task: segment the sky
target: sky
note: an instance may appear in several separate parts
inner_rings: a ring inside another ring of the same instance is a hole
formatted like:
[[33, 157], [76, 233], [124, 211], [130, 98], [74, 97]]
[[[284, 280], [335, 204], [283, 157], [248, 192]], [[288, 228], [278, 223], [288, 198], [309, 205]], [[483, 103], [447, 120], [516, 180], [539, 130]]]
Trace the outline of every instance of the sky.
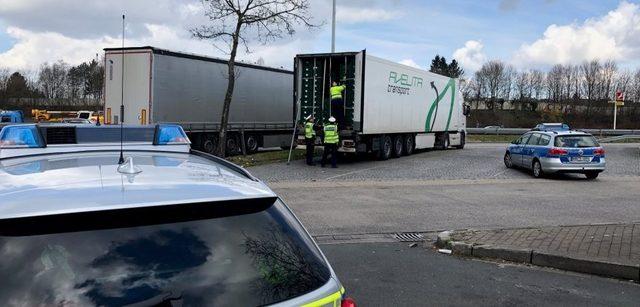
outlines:
[[[502, 60], [520, 69], [538, 68], [546, 69], [555, 64], [570, 64], [592, 59], [614, 59], [623, 67], [635, 68], [640, 66], [640, 2], [628, 0], [410, 0], [337, 0], [336, 51], [357, 51], [365, 49], [370, 54], [409, 65], [428, 69], [431, 60], [436, 54], [458, 60], [469, 76], [487, 60]], [[30, 71], [36, 70], [42, 63], [60, 60], [73, 64], [99, 57], [103, 48], [119, 47], [121, 43], [121, 15], [126, 14], [125, 46], [152, 46], [160, 48], [223, 58], [228, 56], [208, 42], [192, 38], [188, 29], [210, 22], [203, 14], [203, 3], [198, 0], [47, 0], [0, 0], [0, 68]], [[294, 35], [263, 45], [254, 36], [249, 45], [251, 53], [241, 52], [238, 59], [248, 62], [264, 61], [266, 66], [291, 68], [294, 55], [304, 53], [329, 52], [331, 47], [331, 0], [310, 0], [313, 22], [322, 26], [311, 30], [299, 27]]]

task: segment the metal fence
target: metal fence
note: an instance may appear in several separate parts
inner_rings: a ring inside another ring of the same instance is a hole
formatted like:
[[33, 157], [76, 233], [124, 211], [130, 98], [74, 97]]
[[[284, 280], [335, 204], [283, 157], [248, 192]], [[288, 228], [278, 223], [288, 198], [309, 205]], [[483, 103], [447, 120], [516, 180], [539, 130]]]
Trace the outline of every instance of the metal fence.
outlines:
[[[466, 128], [468, 134], [485, 135], [519, 135], [531, 130], [532, 129], [526, 128], [506, 128], [493, 127], [489, 128]], [[576, 130], [583, 131], [594, 135], [595, 136], [609, 136], [632, 135], [640, 135], [640, 130], [628, 129], [574, 129]]]

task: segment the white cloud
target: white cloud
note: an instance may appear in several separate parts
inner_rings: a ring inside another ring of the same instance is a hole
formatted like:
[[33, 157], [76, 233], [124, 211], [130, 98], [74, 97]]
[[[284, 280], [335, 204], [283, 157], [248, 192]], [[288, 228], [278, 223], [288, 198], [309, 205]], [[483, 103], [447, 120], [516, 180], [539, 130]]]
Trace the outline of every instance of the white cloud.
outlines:
[[640, 55], [640, 5], [623, 1], [616, 9], [609, 12], [605, 15], [597, 18], [588, 19], [582, 23], [575, 23], [567, 25], [551, 25], [547, 28], [542, 37], [530, 44], [525, 44], [515, 53], [514, 60], [515, 64], [522, 67], [529, 67], [539, 65], [544, 65], [576, 63], [592, 59], [615, 59], [623, 62], [632, 60]]
[[336, 8], [336, 22], [339, 23], [350, 24], [372, 22], [381, 22], [399, 18], [402, 14], [397, 11], [392, 11], [387, 9], [375, 8], [349, 7], [340, 6]]
[[421, 69], [422, 67], [416, 63], [413, 59], [405, 59], [401, 61], [398, 63], [405, 65], [410, 66], [412, 67]]
[[486, 56], [483, 52], [484, 45], [479, 41], [475, 40], [470, 40], [465, 43], [464, 47], [458, 49], [453, 52], [453, 58], [456, 59], [467, 73], [471, 73], [479, 69], [486, 60]]
[[[41, 63], [62, 60], [73, 65], [95, 58], [96, 54], [103, 55], [103, 48], [121, 47], [121, 38], [108, 36], [94, 39], [82, 39], [70, 37], [54, 32], [35, 32], [14, 27], [9, 27], [7, 32], [17, 43], [8, 50], [0, 54], [0, 67], [18, 70], [37, 70]], [[149, 36], [126, 39], [125, 46], [152, 46], [175, 51], [186, 52], [215, 57], [227, 58], [228, 56], [213, 47], [209, 42], [193, 39], [183, 30], [164, 25], [146, 24], [144, 26]], [[266, 46], [259, 45], [251, 46], [255, 53], [247, 53], [239, 50], [238, 61], [255, 62], [260, 58], [266, 59], [265, 65], [275, 67], [291, 67], [293, 57], [301, 50], [310, 49], [311, 41], [299, 39], [295, 39], [279, 44], [273, 44]]]

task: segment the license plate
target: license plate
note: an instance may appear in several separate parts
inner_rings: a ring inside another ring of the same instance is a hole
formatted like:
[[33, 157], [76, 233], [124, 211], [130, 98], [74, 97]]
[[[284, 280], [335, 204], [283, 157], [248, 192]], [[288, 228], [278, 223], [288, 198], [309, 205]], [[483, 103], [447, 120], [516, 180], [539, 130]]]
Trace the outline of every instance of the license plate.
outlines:
[[591, 162], [591, 157], [572, 157], [571, 160], [572, 162], [581, 163], [586, 163]]

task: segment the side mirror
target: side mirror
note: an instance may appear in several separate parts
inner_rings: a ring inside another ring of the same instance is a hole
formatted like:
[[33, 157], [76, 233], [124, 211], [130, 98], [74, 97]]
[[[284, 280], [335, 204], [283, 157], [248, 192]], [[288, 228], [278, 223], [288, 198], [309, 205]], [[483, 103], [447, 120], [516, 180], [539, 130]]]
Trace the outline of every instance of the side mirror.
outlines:
[[519, 144], [519, 139], [515, 139], [517, 140], [513, 140], [511, 143], [511, 144], [515, 144], [515, 145]]

